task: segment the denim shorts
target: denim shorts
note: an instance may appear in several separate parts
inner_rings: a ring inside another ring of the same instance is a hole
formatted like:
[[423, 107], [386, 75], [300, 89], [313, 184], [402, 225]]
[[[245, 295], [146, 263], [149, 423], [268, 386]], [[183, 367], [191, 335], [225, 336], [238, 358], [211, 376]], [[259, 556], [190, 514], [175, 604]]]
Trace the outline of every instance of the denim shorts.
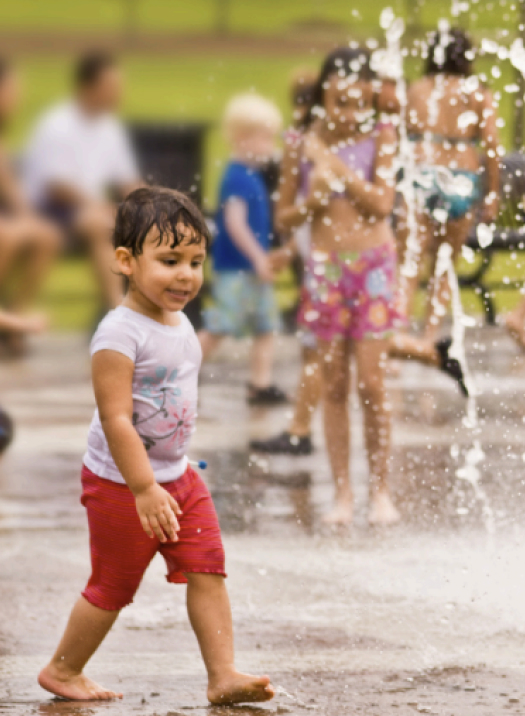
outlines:
[[281, 323], [273, 285], [261, 282], [253, 272], [247, 271], [221, 271], [215, 273], [212, 288], [213, 306], [204, 311], [204, 323], [207, 330], [211, 333], [219, 335], [231, 335], [235, 337], [241, 337], [249, 335], [261, 335], [279, 330]]

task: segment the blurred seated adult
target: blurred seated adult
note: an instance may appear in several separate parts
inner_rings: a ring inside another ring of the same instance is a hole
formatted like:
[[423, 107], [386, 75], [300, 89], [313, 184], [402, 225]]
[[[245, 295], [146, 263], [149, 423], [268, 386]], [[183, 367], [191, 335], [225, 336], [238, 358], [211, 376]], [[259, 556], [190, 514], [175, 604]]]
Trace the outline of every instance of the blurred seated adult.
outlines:
[[73, 96], [48, 110], [38, 121], [28, 145], [23, 164], [25, 186], [33, 206], [52, 219], [64, 229], [69, 237], [77, 237], [86, 244], [96, 270], [106, 308], [115, 307], [121, 300], [122, 284], [112, 265], [113, 254], [111, 239], [115, 213], [114, 199], [120, 199], [140, 184], [139, 172], [125, 128], [116, 115], [122, 99], [123, 79], [117, 61], [111, 54], [96, 52], [83, 55], [75, 65]]
[[24, 351], [26, 334], [42, 330], [45, 326], [45, 319], [40, 315], [28, 314], [27, 310], [33, 301], [59, 248], [60, 239], [59, 233], [52, 223], [45, 220], [32, 211], [19, 182], [13, 161], [3, 142], [5, 131], [15, 115], [19, 105], [20, 95], [20, 81], [15, 68], [6, 58], [0, 58], [0, 292], [3, 302], [8, 308], [0, 310], [0, 349], [3, 354], [18, 355]]

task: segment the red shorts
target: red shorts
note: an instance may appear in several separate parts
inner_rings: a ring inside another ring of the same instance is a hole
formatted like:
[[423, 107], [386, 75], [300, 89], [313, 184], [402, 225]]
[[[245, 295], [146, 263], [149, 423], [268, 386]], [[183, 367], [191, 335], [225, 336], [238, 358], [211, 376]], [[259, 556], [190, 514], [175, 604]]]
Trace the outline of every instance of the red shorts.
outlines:
[[183, 513], [179, 518], [180, 529], [177, 542], [161, 543], [156, 537], [152, 539], [147, 536], [142, 527], [135, 506], [135, 498], [127, 486], [99, 477], [83, 466], [81, 475], [83, 490], [81, 502], [86, 507], [89, 525], [92, 574], [82, 595], [92, 604], [105, 610], [118, 610], [131, 603], [147, 567], [157, 552], [161, 553], [167, 564], [167, 581], [175, 583], [187, 583], [185, 573], [210, 573], [225, 577], [225, 558], [218, 519], [209, 491], [199, 475], [189, 467], [179, 479], [161, 484], [178, 503]]

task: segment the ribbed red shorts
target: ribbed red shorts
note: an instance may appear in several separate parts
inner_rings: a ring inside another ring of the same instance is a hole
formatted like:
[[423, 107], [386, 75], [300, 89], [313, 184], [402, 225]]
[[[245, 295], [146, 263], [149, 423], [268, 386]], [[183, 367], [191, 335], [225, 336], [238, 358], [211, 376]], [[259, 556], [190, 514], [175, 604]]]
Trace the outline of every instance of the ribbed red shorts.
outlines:
[[97, 476], [84, 465], [81, 473], [83, 490], [81, 502], [86, 507], [89, 525], [92, 573], [83, 595], [91, 604], [106, 610], [118, 610], [131, 603], [147, 567], [157, 552], [161, 553], [167, 564], [167, 581], [175, 583], [187, 583], [185, 573], [209, 573], [226, 577], [224, 552], [218, 519], [209, 491], [199, 475], [190, 466], [180, 479], [161, 484], [178, 503], [183, 513], [179, 518], [180, 529], [177, 542], [161, 543], [157, 538], [151, 539], [144, 532], [136, 510], [134, 497], [128, 487]]

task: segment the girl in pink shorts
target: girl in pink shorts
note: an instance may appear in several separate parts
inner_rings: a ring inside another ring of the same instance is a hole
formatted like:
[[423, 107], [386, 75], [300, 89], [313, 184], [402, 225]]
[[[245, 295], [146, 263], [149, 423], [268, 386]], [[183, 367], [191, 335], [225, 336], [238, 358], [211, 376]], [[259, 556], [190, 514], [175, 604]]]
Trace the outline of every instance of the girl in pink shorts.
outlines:
[[377, 105], [381, 86], [371, 69], [369, 52], [364, 49], [339, 48], [326, 58], [313, 94], [312, 103], [303, 135], [287, 144], [284, 158], [277, 215], [281, 230], [290, 231], [308, 221], [311, 228], [311, 256], [307, 265], [299, 321], [302, 327], [313, 333], [318, 341], [323, 387], [326, 444], [336, 488], [336, 504], [325, 518], [328, 523], [349, 524], [353, 516], [353, 500], [349, 469], [349, 414], [350, 362], [353, 357], [357, 365], [358, 387], [363, 409], [365, 439], [370, 469], [370, 503], [369, 520], [373, 523], [391, 523], [400, 519], [388, 489], [388, 466], [390, 454], [390, 414], [384, 386], [384, 371], [389, 342], [399, 320], [395, 305], [395, 246], [389, 220], [396, 192], [393, 162], [396, 150], [396, 133], [391, 126], [377, 124]]
[[127, 279], [128, 290], [120, 306], [108, 314], [97, 329], [91, 344], [93, 382], [97, 406], [90, 428], [82, 475], [82, 504], [86, 507], [90, 534], [92, 574], [73, 610], [58, 649], [38, 678], [41, 686], [57, 696], [73, 700], [109, 700], [123, 695], [99, 686], [83, 674], [83, 669], [106, 636], [122, 608], [131, 602], [151, 559], [159, 551], [166, 561], [168, 582], [187, 583], [188, 612], [208, 671], [208, 701], [220, 704], [271, 700], [274, 692], [269, 679], [240, 673], [234, 667], [232, 619], [225, 583], [224, 553], [217, 516], [209, 492], [199, 475], [189, 467], [186, 452], [196, 419], [198, 373], [202, 354], [196, 334], [182, 310], [201, 288], [208, 238], [206, 223], [198, 210], [183, 194], [154, 186], [133, 191], [119, 207], [114, 234], [115, 260], [121, 274]]

